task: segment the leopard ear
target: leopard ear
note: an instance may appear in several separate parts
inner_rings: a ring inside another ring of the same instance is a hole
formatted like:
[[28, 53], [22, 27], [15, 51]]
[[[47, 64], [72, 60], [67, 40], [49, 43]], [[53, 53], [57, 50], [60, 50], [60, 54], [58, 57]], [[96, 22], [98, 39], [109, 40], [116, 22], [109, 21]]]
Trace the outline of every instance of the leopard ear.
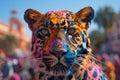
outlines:
[[27, 9], [25, 12], [24, 16], [24, 20], [27, 22], [30, 29], [32, 31], [36, 30], [40, 25], [41, 24], [41, 20], [44, 15], [42, 14], [38, 11], [31, 9]]
[[94, 15], [94, 11], [92, 7], [86, 7], [82, 9], [75, 14], [77, 19], [79, 20], [77, 21], [90, 22], [91, 22], [92, 18], [93, 20]]

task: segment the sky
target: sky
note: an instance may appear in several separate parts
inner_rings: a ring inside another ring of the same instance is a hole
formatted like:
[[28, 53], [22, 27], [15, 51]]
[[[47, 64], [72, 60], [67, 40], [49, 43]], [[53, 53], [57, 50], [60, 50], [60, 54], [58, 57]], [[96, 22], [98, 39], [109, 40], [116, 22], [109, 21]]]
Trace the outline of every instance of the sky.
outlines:
[[[67, 10], [71, 11], [75, 13], [81, 9], [85, 7], [90, 6], [94, 9], [95, 13], [97, 12], [99, 8], [106, 6], [108, 6], [112, 7], [115, 11], [117, 14], [120, 10], [120, 0], [0, 0], [0, 21], [4, 22], [8, 24], [9, 22], [9, 18], [10, 20], [11, 15], [10, 13], [12, 9], [16, 9], [18, 12], [18, 16], [22, 22], [25, 26], [26, 32], [28, 35], [29, 36], [31, 36], [31, 32], [28, 28], [28, 26], [26, 22], [25, 22], [23, 17], [24, 15], [25, 9], [26, 11], [29, 7], [30, 8], [40, 11], [42, 13], [46, 13], [47, 11], [54, 10]], [[90, 32], [93, 30], [98, 28], [96, 24], [93, 22], [92, 21], [91, 26], [89, 29], [89, 33]]]

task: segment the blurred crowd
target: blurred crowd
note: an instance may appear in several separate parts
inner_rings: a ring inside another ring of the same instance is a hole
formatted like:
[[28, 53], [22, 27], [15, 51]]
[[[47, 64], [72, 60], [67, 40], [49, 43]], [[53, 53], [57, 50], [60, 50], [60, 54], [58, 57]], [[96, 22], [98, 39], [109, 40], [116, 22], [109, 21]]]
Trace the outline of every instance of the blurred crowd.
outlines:
[[104, 53], [102, 54], [96, 54], [96, 56], [95, 56], [97, 60], [97, 63], [100, 67], [106, 74], [108, 76], [109, 80], [120, 80], [120, 54], [113, 54], [115, 53], [111, 54]]
[[7, 57], [4, 52], [0, 50], [0, 80], [38, 80], [36, 79], [35, 78], [36, 73], [37, 75], [37, 63], [36, 59], [32, 58], [30, 55], [24, 56], [20, 56], [19, 54], [19, 57]]
[[[32, 58], [30, 55], [24, 56], [26, 55], [22, 56], [20, 55], [17, 57], [7, 57], [3, 51], [1, 49], [0, 51], [0, 80], [37, 80], [35, 76], [36, 74], [37, 76], [38, 66], [37, 68], [38, 64], [39, 63], [35, 60], [37, 59]], [[95, 55], [96, 61], [97, 63], [100, 67], [106, 74], [110, 80], [120, 80], [120, 55], [118, 54], [109, 54], [106, 53], [102, 54], [97, 54]]]

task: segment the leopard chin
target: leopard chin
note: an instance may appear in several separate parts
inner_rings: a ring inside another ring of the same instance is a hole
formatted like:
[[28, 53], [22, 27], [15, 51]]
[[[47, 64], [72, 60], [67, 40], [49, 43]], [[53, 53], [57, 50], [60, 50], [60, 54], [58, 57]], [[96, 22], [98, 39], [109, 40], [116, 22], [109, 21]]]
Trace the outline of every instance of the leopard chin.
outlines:
[[67, 71], [68, 67], [63, 65], [64, 64], [58, 63], [57, 64], [50, 68], [50, 72], [53, 72], [54, 75], [65, 75], [66, 73], [66, 69]]

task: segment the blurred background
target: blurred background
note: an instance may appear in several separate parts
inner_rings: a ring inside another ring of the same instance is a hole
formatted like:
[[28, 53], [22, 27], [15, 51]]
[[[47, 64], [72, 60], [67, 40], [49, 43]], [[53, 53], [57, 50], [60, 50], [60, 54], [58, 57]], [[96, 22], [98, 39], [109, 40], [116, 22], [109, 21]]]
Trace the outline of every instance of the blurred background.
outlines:
[[37, 61], [31, 57], [31, 51], [30, 53], [31, 43], [31, 32], [28, 28], [27, 22], [26, 24], [23, 17], [25, 10], [29, 8], [32, 8], [41, 12], [41, 13], [45, 13], [50, 10], [68, 10], [74, 12], [74, 13], [87, 6], [91, 6], [94, 9], [95, 13], [95, 17], [93, 21], [91, 22], [91, 26], [89, 29], [89, 36], [91, 40], [91, 48], [92, 46], [94, 56], [97, 60], [98, 65], [105, 71], [110, 80], [120, 80], [120, 30], [120, 1], [118, 0], [81, 0], [77, 1], [73, 0], [69, 1], [65, 0], [59, 0], [61, 1], [56, 0], [48, 1], [44, 0], [42, 1], [38, 0], [34, 0], [28, 1], [29, 0], [24, 1], [12, 0], [1, 0], [0, 3], [0, 80], [37, 80], [34, 75], [37, 74]]

